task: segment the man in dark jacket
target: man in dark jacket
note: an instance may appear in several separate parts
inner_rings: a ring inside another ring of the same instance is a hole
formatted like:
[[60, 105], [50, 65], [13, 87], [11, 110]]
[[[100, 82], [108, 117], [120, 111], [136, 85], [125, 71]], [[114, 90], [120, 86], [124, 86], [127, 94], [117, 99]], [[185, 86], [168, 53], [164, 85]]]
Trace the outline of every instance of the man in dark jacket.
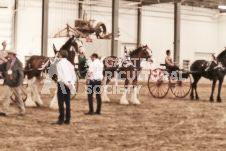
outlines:
[[8, 58], [9, 58], [8, 62], [4, 63], [5, 64], [0, 65], [0, 68], [4, 67], [6, 75], [5, 76], [4, 85], [6, 85], [4, 89], [5, 89], [5, 96], [3, 102], [3, 112], [0, 113], [0, 116], [7, 116], [8, 114], [9, 107], [10, 103], [10, 97], [13, 92], [16, 98], [16, 102], [18, 106], [19, 110], [20, 116], [23, 116], [25, 113], [25, 109], [23, 101], [21, 94], [21, 88], [19, 87], [22, 87], [24, 75], [23, 71], [22, 64], [18, 59], [16, 56], [16, 53], [12, 51], [8, 51]]

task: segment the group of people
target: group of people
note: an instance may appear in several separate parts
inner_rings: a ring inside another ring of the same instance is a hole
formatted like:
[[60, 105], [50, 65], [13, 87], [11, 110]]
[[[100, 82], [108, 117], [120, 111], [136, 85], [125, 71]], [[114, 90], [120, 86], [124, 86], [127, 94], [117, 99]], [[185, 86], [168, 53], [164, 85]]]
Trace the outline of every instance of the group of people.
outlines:
[[[21, 91], [20, 87], [22, 87], [24, 76], [22, 65], [20, 61], [16, 56], [16, 52], [12, 51], [6, 51], [6, 43], [5, 41], [1, 43], [3, 48], [0, 52], [0, 69], [3, 71], [4, 75], [5, 96], [4, 97], [2, 106], [3, 108], [2, 112], [0, 112], [0, 116], [7, 116], [9, 111], [10, 99], [11, 94], [14, 93], [16, 98], [16, 103], [19, 109], [19, 115], [22, 116], [25, 114], [25, 108], [23, 100], [21, 96]], [[69, 124], [71, 116], [70, 109], [70, 91], [74, 88], [74, 84], [76, 80], [76, 74], [75, 76], [74, 66], [67, 60], [68, 54], [66, 50], [60, 50], [59, 55], [60, 60], [57, 64], [58, 88], [57, 95], [58, 99], [59, 113], [58, 121], [51, 124], [58, 124], [60, 125], [65, 124]], [[89, 66], [87, 80], [88, 98], [89, 108], [89, 112], [85, 113], [85, 115], [92, 115], [97, 114], [97, 115], [101, 114], [101, 103], [102, 105], [101, 96], [101, 82], [103, 78], [103, 65], [98, 58], [98, 54], [94, 53], [91, 56], [92, 63]], [[170, 58], [171, 53], [169, 49], [166, 52], [167, 56], [165, 59], [166, 66], [171, 70], [179, 70], [178, 66], [175, 66], [171, 57]], [[95, 93], [97, 101], [97, 107], [96, 112], [94, 112], [93, 103], [93, 93]], [[66, 120], [64, 120], [64, 102], [66, 105]], [[83, 62], [85, 57], [81, 56], [79, 59]]]
[[[22, 64], [16, 56], [16, 52], [8, 50], [6, 50], [6, 40], [2, 44], [3, 48], [0, 52], [0, 69], [4, 75], [4, 84], [5, 94], [3, 99], [2, 108], [2, 112], [0, 112], [0, 116], [8, 116], [9, 112], [9, 108], [11, 99], [10, 97], [13, 92], [15, 96], [16, 103], [19, 109], [19, 115], [24, 117], [25, 113], [25, 106], [21, 94], [21, 88], [23, 84], [24, 74]], [[66, 50], [61, 50], [59, 53], [59, 57], [60, 61], [56, 65], [58, 81], [58, 88], [57, 95], [58, 99], [59, 113], [58, 121], [51, 124], [56, 124], [60, 125], [65, 124], [69, 124], [71, 116], [70, 105], [70, 91], [74, 88], [75, 80], [76, 82], [76, 77], [73, 65], [67, 60], [68, 54]], [[103, 65], [98, 58], [98, 54], [94, 53], [91, 57], [92, 62], [89, 67], [87, 81], [87, 86], [91, 91], [88, 92], [89, 112], [85, 113], [85, 115], [95, 115], [93, 114], [101, 115], [101, 81], [103, 78]], [[93, 93], [96, 93], [97, 103], [97, 109], [94, 113], [93, 105]], [[64, 120], [64, 102], [66, 105], [66, 120]], [[95, 89], [97, 85], [98, 89]], [[85, 58], [83, 56], [81, 59]]]
[[[59, 53], [60, 62], [57, 63], [57, 67], [58, 85], [58, 89], [57, 93], [58, 99], [59, 112], [60, 114], [57, 122], [51, 123], [61, 125], [65, 124], [69, 124], [70, 122], [71, 115], [70, 110], [70, 90], [74, 88], [74, 84], [76, 80], [76, 76], [74, 71], [74, 67], [67, 59], [67, 51], [63, 50], [62, 49]], [[103, 65], [98, 58], [98, 55], [95, 53], [91, 55], [91, 58], [92, 62], [89, 67], [87, 81], [87, 86], [91, 91], [88, 92], [88, 94], [89, 112], [85, 113], [85, 115], [93, 115], [95, 114], [100, 115], [101, 113], [101, 103], [102, 105], [101, 96], [101, 81], [103, 78]], [[93, 105], [93, 93], [96, 93], [97, 103], [97, 108], [96, 112], [94, 112]], [[64, 120], [64, 102], [66, 105], [66, 120]]]

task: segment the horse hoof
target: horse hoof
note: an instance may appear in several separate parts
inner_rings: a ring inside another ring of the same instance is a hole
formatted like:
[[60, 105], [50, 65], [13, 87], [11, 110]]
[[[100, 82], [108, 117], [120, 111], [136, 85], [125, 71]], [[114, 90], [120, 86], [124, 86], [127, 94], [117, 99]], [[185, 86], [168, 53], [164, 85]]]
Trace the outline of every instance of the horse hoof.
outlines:
[[210, 99], [210, 102], [214, 102], [214, 100], [212, 99]]
[[109, 103], [110, 101], [110, 99], [103, 99], [102, 102]]
[[35, 103], [37, 107], [41, 107], [41, 105], [39, 103], [35, 102]]
[[196, 96], [196, 100], [199, 100], [198, 96], [197, 98]]
[[123, 105], [128, 105], [130, 103], [126, 100], [120, 100], [120, 104]]
[[194, 100], [194, 97], [192, 96], [189, 98], [192, 100]]
[[218, 99], [217, 102], [220, 103], [223, 101], [220, 99]]
[[102, 96], [102, 102], [108, 102], [106, 103], [110, 102], [110, 100], [107, 95], [103, 93]]
[[139, 105], [140, 103], [140, 101], [138, 100], [134, 100], [131, 102], [135, 105]]

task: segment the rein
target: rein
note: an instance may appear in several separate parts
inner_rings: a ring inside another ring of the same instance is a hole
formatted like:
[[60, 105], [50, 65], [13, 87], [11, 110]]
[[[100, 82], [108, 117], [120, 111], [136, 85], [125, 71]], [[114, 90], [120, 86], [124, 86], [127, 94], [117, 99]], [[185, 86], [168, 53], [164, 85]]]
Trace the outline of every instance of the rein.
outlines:
[[51, 64], [54, 64], [56, 62], [58, 54], [60, 53], [58, 52], [57, 52], [54, 57], [54, 60], [52, 62], [49, 58]]

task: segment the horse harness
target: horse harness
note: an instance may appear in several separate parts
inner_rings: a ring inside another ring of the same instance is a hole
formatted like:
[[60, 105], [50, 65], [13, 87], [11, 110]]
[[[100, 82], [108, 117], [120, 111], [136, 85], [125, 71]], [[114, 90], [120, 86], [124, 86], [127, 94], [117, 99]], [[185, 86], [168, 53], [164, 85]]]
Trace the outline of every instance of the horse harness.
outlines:
[[[225, 71], [225, 67], [223, 67], [222, 63], [215, 58], [213, 59], [215, 60], [207, 62], [202, 65], [203, 66], [205, 67], [205, 71], [204, 69], [205, 72], [209, 72], [213, 70], [220, 70]], [[212, 68], [211, 70], [211, 66], [213, 64], [217, 64]]]

